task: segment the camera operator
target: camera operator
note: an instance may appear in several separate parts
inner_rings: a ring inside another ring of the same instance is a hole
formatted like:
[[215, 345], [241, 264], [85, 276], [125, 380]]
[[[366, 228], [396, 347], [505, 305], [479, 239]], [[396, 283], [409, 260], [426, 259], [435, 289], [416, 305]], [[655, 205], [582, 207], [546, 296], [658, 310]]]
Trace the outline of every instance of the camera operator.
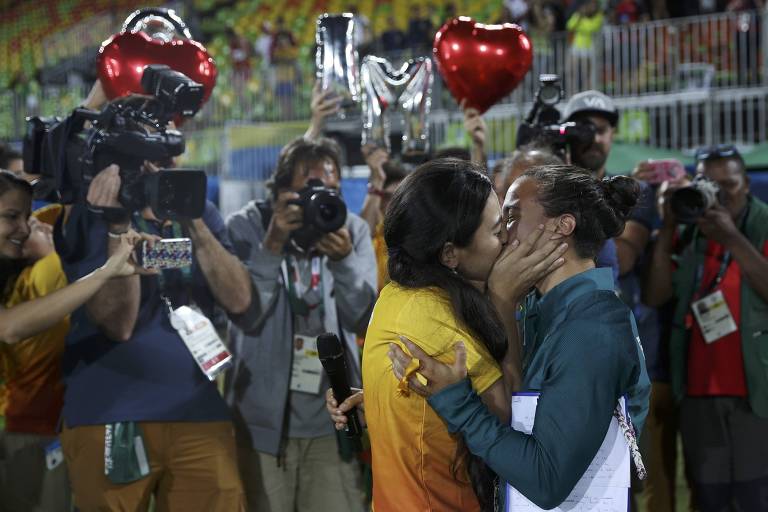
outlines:
[[[680, 427], [686, 462], [698, 508], [703, 512], [729, 510], [733, 501], [737, 510], [764, 510], [768, 493], [768, 444], [764, 441], [768, 435], [768, 361], [765, 350], [768, 345], [768, 279], [768, 205], [751, 196], [744, 161], [735, 146], [725, 145], [697, 150], [697, 176], [692, 185], [673, 191], [664, 198], [663, 224], [653, 251], [652, 268], [647, 284], [646, 299], [650, 305], [660, 306], [672, 298], [676, 301], [670, 341], [671, 380], [675, 397], [680, 403]], [[681, 218], [693, 205], [685, 199], [692, 194], [711, 202], [710, 206], [697, 212], [695, 220]], [[683, 226], [677, 224], [684, 220], [692, 222]]]
[[269, 202], [252, 202], [227, 220], [229, 232], [239, 258], [247, 264], [256, 295], [251, 310], [234, 318], [233, 338], [239, 357], [227, 390], [238, 420], [238, 456], [250, 510], [269, 512], [360, 510], [363, 506], [359, 469], [351, 456], [347, 439], [338, 437], [327, 419], [323, 394], [330, 385], [313, 350], [318, 334], [337, 331], [343, 341], [352, 385], [360, 386], [360, 366], [355, 334], [364, 333], [377, 295], [376, 263], [367, 222], [350, 213], [339, 228], [300, 248], [298, 242], [299, 234], [315, 221], [304, 214], [310, 206], [302, 197], [307, 185], [324, 187], [320, 194], [336, 193], [341, 179], [338, 146], [328, 139], [309, 140], [300, 137], [283, 148], [270, 185], [271, 193]]
[[[241, 313], [250, 306], [251, 297], [247, 271], [231, 253], [225, 226], [216, 208], [207, 202], [202, 218], [172, 222], [158, 219], [150, 207], [121, 215], [107, 215], [108, 209], [120, 208], [121, 175], [118, 166], [111, 165], [96, 175], [87, 190], [87, 203], [77, 202], [70, 209], [67, 220], [57, 228], [56, 245], [68, 277], [71, 281], [89, 273], [118, 249], [118, 237], [133, 227], [163, 238], [189, 237], [192, 241], [192, 267], [163, 270], [156, 276], [124, 276], [99, 292], [74, 314], [64, 356], [64, 369], [66, 388], [61, 441], [71, 480], [76, 507], [84, 511], [110, 509], [146, 510], [152, 493], [160, 509], [237, 511], [243, 507], [243, 494], [235, 458], [235, 440], [229, 410], [213, 382], [204, 375], [181, 336], [197, 329], [176, 316], [183, 305], [195, 306], [210, 316], [215, 303], [232, 313]], [[153, 164], [145, 162], [142, 175], [158, 171]]]
[[[579, 123], [591, 124], [594, 128], [595, 136], [591, 143], [571, 146], [567, 156], [570, 163], [591, 171], [593, 176], [598, 179], [603, 179], [605, 175], [605, 166], [613, 144], [613, 138], [619, 118], [619, 113], [612, 99], [599, 91], [588, 90], [574, 95], [565, 106], [564, 120]], [[635, 262], [630, 265], [619, 248], [621, 244], [619, 240], [627, 234], [632, 233], [638, 224], [635, 218], [637, 214], [637, 209], [631, 219], [627, 220], [626, 226], [621, 236], [606, 240], [597, 257], [597, 267], [612, 267], [614, 280], [618, 280], [622, 269], [631, 269]], [[641, 206], [645, 192], [641, 191]]]

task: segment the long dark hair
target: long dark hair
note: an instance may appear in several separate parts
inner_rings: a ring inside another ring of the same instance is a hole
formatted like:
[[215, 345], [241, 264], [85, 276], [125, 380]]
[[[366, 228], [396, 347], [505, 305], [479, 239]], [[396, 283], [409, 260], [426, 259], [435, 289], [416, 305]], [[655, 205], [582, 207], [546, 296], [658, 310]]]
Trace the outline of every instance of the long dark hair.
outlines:
[[[0, 298], [4, 304], [8, 296], [10, 286], [13, 284], [21, 271], [28, 263], [25, 259], [12, 259], [0, 257]], [[10, 191], [15, 190], [25, 193], [29, 196], [31, 202], [32, 194], [32, 187], [28, 182], [9, 171], [0, 170], [0, 198]]]
[[[441, 264], [440, 255], [443, 247], [448, 241], [459, 247], [467, 247], [481, 223], [483, 210], [493, 189], [491, 182], [479, 167], [469, 162], [456, 159], [439, 159], [427, 162], [410, 174], [397, 189], [388, 208], [384, 223], [384, 235], [389, 254], [388, 269], [391, 280], [402, 286], [410, 288], [436, 287], [446, 292], [449, 296], [454, 314], [484, 345], [495, 360], [500, 361], [506, 353], [507, 341], [503, 325], [493, 305], [485, 295], [460, 276]], [[471, 455], [460, 437], [453, 472], [457, 474], [459, 461], [465, 463], [474, 491], [483, 510], [493, 510], [494, 474], [480, 458]]]
[[588, 171], [575, 166], [562, 165], [556, 166], [537, 167], [526, 171], [523, 175], [534, 179], [538, 185], [537, 200], [542, 206], [547, 217], [553, 218], [565, 214], [573, 215], [576, 221], [576, 226], [573, 234], [575, 251], [580, 257], [594, 259], [607, 239], [618, 236], [623, 232], [626, 221], [637, 203], [640, 190], [639, 183], [634, 179], [624, 176], [607, 177], [600, 181], [596, 180]]

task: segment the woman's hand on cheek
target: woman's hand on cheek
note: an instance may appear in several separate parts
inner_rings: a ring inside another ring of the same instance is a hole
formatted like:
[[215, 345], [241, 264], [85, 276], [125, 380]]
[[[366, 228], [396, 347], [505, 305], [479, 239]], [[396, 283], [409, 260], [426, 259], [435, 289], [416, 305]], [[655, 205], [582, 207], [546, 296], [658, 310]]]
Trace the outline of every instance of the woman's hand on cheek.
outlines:
[[545, 230], [544, 225], [540, 225], [523, 241], [516, 240], [507, 245], [495, 263], [488, 280], [488, 288], [492, 298], [499, 299], [512, 305], [520, 301], [536, 283], [564, 264], [564, 256], [569, 244], [562, 242], [562, 238], [553, 238], [543, 234], [552, 232]]

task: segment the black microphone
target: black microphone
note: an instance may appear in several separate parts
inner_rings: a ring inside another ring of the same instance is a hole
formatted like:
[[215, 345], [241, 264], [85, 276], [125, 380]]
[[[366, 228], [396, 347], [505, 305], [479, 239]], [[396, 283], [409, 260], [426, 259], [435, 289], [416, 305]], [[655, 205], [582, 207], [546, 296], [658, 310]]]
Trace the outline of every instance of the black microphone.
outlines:
[[[335, 399], [339, 405], [352, 394], [348, 381], [347, 370], [344, 355], [344, 349], [337, 335], [332, 333], [325, 333], [317, 337], [317, 346], [318, 356], [325, 371], [329, 378]], [[346, 413], [348, 421], [345, 431], [348, 438], [359, 438], [362, 432], [355, 407]]]

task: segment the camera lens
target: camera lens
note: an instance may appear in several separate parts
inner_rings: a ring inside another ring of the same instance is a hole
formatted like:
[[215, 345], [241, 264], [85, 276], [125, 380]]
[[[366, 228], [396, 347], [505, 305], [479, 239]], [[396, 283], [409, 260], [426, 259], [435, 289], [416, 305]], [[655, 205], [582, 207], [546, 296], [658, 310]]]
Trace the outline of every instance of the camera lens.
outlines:
[[558, 86], [554, 85], [541, 86], [539, 93], [539, 97], [542, 103], [549, 106], [554, 105], [559, 102], [560, 98], [560, 90]]
[[320, 204], [318, 209], [320, 218], [326, 222], [331, 222], [338, 214], [338, 209], [335, 204], [325, 203]]
[[703, 214], [706, 209], [706, 202], [702, 193], [695, 187], [689, 186], [675, 191], [670, 199], [671, 203], [670, 205], [676, 219], [683, 224], [693, 224]]

